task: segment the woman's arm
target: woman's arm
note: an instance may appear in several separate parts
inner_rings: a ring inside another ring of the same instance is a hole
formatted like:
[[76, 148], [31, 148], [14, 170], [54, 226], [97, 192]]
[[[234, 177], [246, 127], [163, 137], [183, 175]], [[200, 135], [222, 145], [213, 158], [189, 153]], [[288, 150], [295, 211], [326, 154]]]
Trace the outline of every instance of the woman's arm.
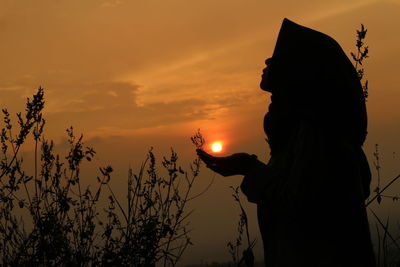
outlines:
[[223, 176], [242, 175], [246, 175], [250, 171], [260, 162], [255, 155], [251, 155], [246, 153], [236, 153], [229, 156], [223, 157], [215, 157], [200, 149], [196, 149], [197, 153], [201, 160], [205, 163], [207, 167]]
[[241, 185], [241, 190], [247, 197], [250, 202], [256, 203], [261, 201], [265, 198], [265, 194], [268, 194], [268, 191], [274, 190], [275, 186], [274, 185], [279, 181], [273, 181], [275, 180], [271, 174], [273, 171], [270, 166], [273, 160], [267, 165], [258, 160], [256, 156], [245, 153], [236, 153], [226, 157], [216, 157], [207, 153], [202, 150], [197, 150], [197, 153], [202, 161], [206, 164], [207, 167], [223, 176], [240, 175], [245, 175]]

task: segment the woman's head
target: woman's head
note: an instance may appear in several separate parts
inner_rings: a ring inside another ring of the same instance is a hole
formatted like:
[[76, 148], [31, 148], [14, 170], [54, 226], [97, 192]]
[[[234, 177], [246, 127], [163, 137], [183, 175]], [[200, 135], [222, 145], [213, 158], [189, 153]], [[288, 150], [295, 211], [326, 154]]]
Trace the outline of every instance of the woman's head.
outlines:
[[330, 36], [297, 24], [284, 18], [278, 37], [272, 58], [267, 60], [267, 67], [264, 71], [260, 85], [261, 89], [271, 92], [277, 102], [282, 103], [291, 109], [293, 114], [304, 114], [300, 116], [312, 117], [318, 121], [344, 128], [351, 127], [351, 120], [360, 124], [358, 128], [365, 138], [366, 126], [366, 115], [365, 102], [360, 82], [355, 68], [338, 43]]
[[322, 90], [321, 85], [328, 83], [331, 84], [333, 79], [339, 83], [348, 85], [348, 81], [352, 79], [358, 81], [357, 75], [352, 64], [338, 43], [332, 38], [325, 34], [297, 24], [285, 18], [280, 30], [272, 58], [266, 60], [268, 72], [267, 79], [261, 84], [266, 85], [268, 80], [269, 88], [273, 89], [274, 93], [281, 92], [288, 89], [291, 94], [295, 93], [300, 86], [304, 95], [306, 87], [311, 94], [317, 93], [309, 90]]

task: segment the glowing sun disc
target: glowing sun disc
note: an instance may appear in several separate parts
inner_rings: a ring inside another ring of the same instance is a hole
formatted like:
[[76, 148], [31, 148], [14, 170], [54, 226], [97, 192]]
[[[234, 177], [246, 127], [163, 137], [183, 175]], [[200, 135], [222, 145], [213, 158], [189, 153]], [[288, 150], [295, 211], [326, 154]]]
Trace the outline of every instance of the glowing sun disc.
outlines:
[[221, 142], [214, 142], [211, 146], [211, 150], [214, 152], [218, 152], [222, 151], [222, 146]]

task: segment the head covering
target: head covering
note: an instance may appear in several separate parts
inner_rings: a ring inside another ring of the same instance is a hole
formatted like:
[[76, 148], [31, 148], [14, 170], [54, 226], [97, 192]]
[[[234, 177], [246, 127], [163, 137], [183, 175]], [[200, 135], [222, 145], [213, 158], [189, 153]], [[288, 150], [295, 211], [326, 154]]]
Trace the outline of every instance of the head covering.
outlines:
[[[285, 18], [282, 24], [270, 64], [268, 81], [273, 97], [273, 102], [278, 110], [282, 110], [278, 114], [286, 114], [283, 116], [300, 119], [307, 119], [329, 128], [336, 133], [340, 133], [353, 144], [361, 146], [366, 138], [367, 118], [364, 95], [357, 73], [353, 65], [340, 46], [334, 39], [327, 35], [297, 24]], [[273, 121], [281, 121], [278, 117]]]

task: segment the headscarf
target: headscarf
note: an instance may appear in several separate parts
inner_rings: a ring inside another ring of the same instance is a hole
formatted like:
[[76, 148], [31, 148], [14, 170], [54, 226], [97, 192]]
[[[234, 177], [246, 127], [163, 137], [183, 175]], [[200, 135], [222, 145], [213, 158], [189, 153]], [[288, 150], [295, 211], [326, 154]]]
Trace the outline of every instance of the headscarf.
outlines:
[[272, 94], [272, 104], [269, 112], [271, 124], [277, 125], [265, 125], [266, 131], [271, 143], [274, 136], [285, 136], [284, 131], [288, 131], [288, 125], [294, 125], [301, 119], [308, 120], [326, 128], [330, 131], [342, 137], [352, 145], [359, 147], [364, 143], [367, 132], [367, 117], [364, 94], [357, 73], [353, 65], [340, 46], [334, 39], [327, 35], [297, 24], [285, 18], [282, 24], [269, 68], [269, 81]]
[[297, 24], [284, 18], [279, 34], [273, 55], [269, 66], [268, 85], [272, 93], [270, 106], [264, 120], [264, 128], [270, 147], [272, 157], [288, 148], [290, 141], [299, 129], [302, 120], [323, 130], [328, 138], [333, 138], [351, 146], [357, 158], [365, 198], [369, 196], [370, 190], [371, 172], [362, 147], [367, 135], [367, 115], [364, 95], [357, 72], [339, 44], [332, 38], [322, 33]]

